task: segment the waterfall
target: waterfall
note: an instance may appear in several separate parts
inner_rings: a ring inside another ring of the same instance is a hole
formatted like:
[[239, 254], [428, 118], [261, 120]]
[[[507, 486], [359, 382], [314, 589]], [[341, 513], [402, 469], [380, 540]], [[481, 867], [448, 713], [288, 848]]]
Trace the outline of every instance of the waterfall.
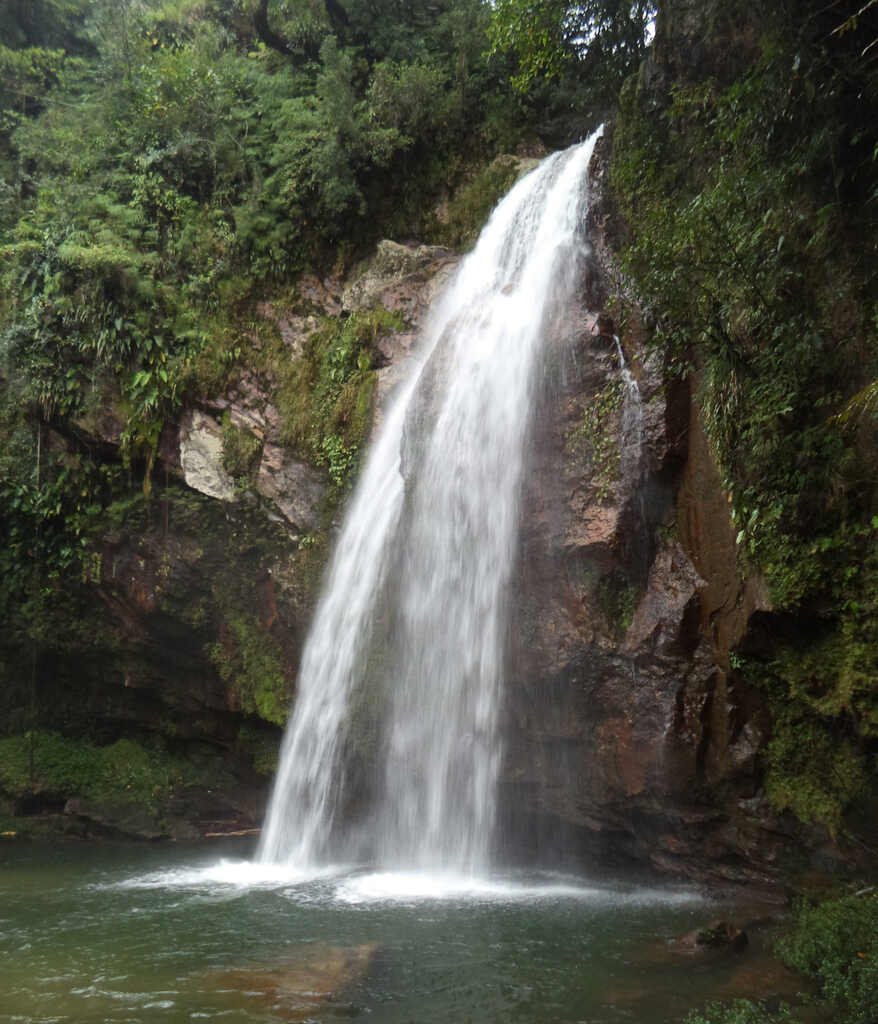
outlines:
[[582, 230], [587, 201], [586, 172], [598, 133], [583, 144], [551, 156], [513, 188], [493, 213], [478, 242], [432, 311], [420, 340], [416, 366], [385, 417], [350, 503], [302, 658], [296, 705], [289, 723], [259, 853], [261, 861], [315, 866], [343, 858], [368, 857], [390, 867], [478, 872], [489, 864], [496, 783], [502, 748], [498, 727], [507, 592], [518, 532], [519, 496], [533, 385], [542, 339], [567, 316], [579, 283], [586, 251]]
[[[643, 426], [643, 411], [639, 387], [626, 362], [619, 338], [614, 334], [613, 338], [618, 358], [623, 388], [623, 399], [620, 437], [621, 459], [621, 470], [623, 479], [639, 482], [642, 468]], [[641, 494], [639, 486], [634, 493]]]

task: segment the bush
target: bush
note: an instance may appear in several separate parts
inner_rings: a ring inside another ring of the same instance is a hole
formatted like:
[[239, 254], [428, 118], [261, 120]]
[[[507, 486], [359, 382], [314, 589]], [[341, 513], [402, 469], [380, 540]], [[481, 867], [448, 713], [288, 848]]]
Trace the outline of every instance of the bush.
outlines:
[[876, 1024], [878, 1020], [878, 894], [873, 890], [860, 896], [854, 895], [828, 900], [818, 906], [800, 905], [792, 932], [778, 943], [778, 951], [788, 965], [799, 970], [818, 983], [823, 996], [836, 1005], [834, 1024]]
[[149, 750], [130, 740], [120, 740], [109, 746], [99, 747], [89, 743], [65, 738], [55, 733], [39, 732], [0, 739], [0, 787], [15, 798], [34, 792], [47, 792], [65, 797], [80, 796], [102, 801], [113, 800], [150, 804], [188, 781], [190, 772], [185, 763], [161, 751]]
[[779, 1024], [785, 1022], [796, 1024], [787, 1007], [781, 1007], [776, 1010], [771, 1010], [764, 1004], [746, 1000], [737, 1000], [731, 1004], [711, 1003], [701, 1013], [691, 1013], [686, 1019], [686, 1024]]

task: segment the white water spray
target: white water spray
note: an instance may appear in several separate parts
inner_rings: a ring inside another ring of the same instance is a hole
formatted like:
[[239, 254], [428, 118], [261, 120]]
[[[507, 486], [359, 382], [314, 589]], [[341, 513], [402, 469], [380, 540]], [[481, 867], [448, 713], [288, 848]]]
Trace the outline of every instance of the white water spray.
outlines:
[[[259, 854], [261, 861], [315, 866], [337, 858], [366, 856], [394, 868], [454, 870], [473, 874], [488, 866], [501, 747], [498, 725], [506, 599], [518, 530], [519, 496], [535, 369], [543, 338], [569, 312], [586, 253], [581, 233], [587, 201], [585, 177], [597, 134], [583, 144], [548, 158], [503, 200], [432, 314], [420, 344], [420, 361], [386, 417], [350, 505], [303, 656], [298, 699], [287, 733]], [[353, 817], [360, 822], [341, 836], [339, 826]]]
[[[641, 397], [639, 387], [626, 362], [619, 338], [614, 334], [613, 338], [618, 356], [623, 389], [622, 419], [620, 436], [621, 458], [621, 470], [623, 479], [638, 483], [642, 467], [643, 435], [643, 414]], [[635, 488], [635, 493], [640, 493], [639, 488]]]

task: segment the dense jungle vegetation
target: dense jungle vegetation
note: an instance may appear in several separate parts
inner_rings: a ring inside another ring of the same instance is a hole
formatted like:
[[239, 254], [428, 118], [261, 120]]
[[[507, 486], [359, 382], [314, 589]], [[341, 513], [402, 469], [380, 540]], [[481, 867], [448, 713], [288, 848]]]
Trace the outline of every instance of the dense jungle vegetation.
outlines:
[[[612, 186], [620, 216], [626, 284], [619, 311], [639, 302], [669, 378], [688, 375], [694, 384], [737, 529], [741, 571], [761, 576], [771, 600], [731, 659], [733, 672], [767, 700], [773, 722], [764, 760], [766, 793], [775, 808], [867, 843], [878, 778], [878, 437], [878, 4], [874, 1], [743, 3], [495, 0], [7, 0], [0, 13], [0, 614], [4, 624], [0, 684], [10, 695], [6, 785], [26, 787], [35, 769], [19, 738], [38, 724], [64, 728], [33, 710], [37, 649], [83, 651], [93, 638], [100, 541], [110, 529], [146, 527], [157, 515], [151, 489], [164, 428], [192, 398], [220, 393], [244, 360], [272, 359], [271, 338], [251, 352], [255, 303], [280, 294], [303, 271], [344, 273], [381, 237], [457, 244], [467, 232], [437, 219], [436, 206], [468, 183], [474, 218], [493, 194], [488, 166], [498, 153], [564, 145], [612, 117]], [[307, 459], [326, 468], [340, 498], [353, 475], [371, 401], [374, 321], [352, 319], [342, 332], [329, 327], [314, 341], [309, 376], [279, 378], [290, 406], [285, 439]], [[815, 975], [852, 1021], [875, 1021], [875, 951], [844, 915], [876, 903], [859, 899], [810, 922], [831, 939], [811, 950], [805, 931], [787, 943], [787, 959]], [[222, 611], [231, 646], [212, 648], [217, 670], [241, 676], [244, 711], [282, 723], [288, 685], [276, 649], [256, 626], [230, 579]], [[769, 1008], [714, 1009], [711, 1021], [782, 1020]], [[253, 452], [230, 431], [228, 460], [245, 479]], [[97, 442], [94, 426], [109, 409], [120, 428], [116, 445]], [[81, 758], [83, 776], [100, 790], [114, 770]], [[275, 540], [243, 523], [250, 548], [267, 549]], [[179, 514], [199, 520], [203, 509], [176, 495]], [[73, 737], [93, 739], [90, 729], [77, 719]], [[196, 631], [208, 612], [186, 610]], [[44, 748], [67, 750], [56, 736]]]
[[738, 535], [742, 565], [763, 575], [773, 608], [732, 659], [739, 672], [767, 696], [773, 712], [773, 735], [766, 752], [766, 789], [774, 805], [838, 831], [845, 811], [874, 790], [878, 720], [878, 581], [876, 557], [876, 377], [878, 373], [878, 267], [875, 226], [878, 215], [878, 148], [873, 128], [878, 110], [875, 4], [862, 7], [781, 4], [756, 17], [733, 4], [713, 7], [692, 54], [675, 54], [654, 73], [670, 78], [659, 98], [646, 73], [626, 82], [621, 98], [613, 174], [631, 236], [625, 252], [626, 268], [655, 315], [653, 339], [671, 366], [696, 375], [703, 418], [721, 471]]
[[[343, 274], [383, 236], [457, 244], [477, 227], [509, 175], [475, 172], [523, 141], [556, 144], [585, 131], [612, 104], [613, 88], [591, 89], [574, 75], [518, 93], [509, 84], [515, 60], [489, 47], [490, 9], [479, 0], [315, 2], [235, 0], [24, 0], [4, 4], [0, 16], [0, 500], [0, 610], [10, 701], [5, 730], [66, 727], [51, 665], [109, 643], [94, 590], [101, 577], [101, 543], [109, 528], [144, 537], [159, 515], [152, 489], [163, 429], [193, 397], [219, 394], [243, 367], [272, 374], [283, 415], [283, 441], [327, 472], [338, 501], [356, 470], [358, 447], [369, 421], [375, 354], [369, 347], [382, 316], [325, 325], [297, 367], [254, 311], [258, 299], [280, 297], [303, 270]], [[185, 615], [224, 624], [227, 651], [210, 636], [198, 638], [221, 673], [235, 675], [243, 708], [282, 723], [291, 692], [272, 639], [255, 625], [243, 593], [231, 603], [225, 584], [221, 600]], [[252, 437], [226, 425], [223, 456], [229, 472], [245, 486], [259, 452]], [[471, 184], [455, 202], [466, 223], [440, 224], [434, 208], [465, 180]], [[185, 526], [195, 496], [179, 493], [166, 478], [161, 497]], [[246, 650], [267, 650], [272, 670], [260, 676]], [[262, 529], [260, 552], [280, 541]], [[232, 527], [239, 537], [253, 532], [243, 522]]]

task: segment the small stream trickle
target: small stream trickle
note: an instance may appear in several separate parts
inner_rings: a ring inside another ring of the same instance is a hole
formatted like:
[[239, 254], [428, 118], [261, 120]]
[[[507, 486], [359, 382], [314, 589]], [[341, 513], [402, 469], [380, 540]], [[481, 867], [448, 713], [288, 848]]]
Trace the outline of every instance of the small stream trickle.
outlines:
[[614, 335], [613, 339], [618, 357], [623, 388], [622, 413], [620, 435], [620, 468], [623, 479], [637, 483], [642, 473], [643, 435], [643, 411], [639, 386], [628, 365], [618, 336]]

